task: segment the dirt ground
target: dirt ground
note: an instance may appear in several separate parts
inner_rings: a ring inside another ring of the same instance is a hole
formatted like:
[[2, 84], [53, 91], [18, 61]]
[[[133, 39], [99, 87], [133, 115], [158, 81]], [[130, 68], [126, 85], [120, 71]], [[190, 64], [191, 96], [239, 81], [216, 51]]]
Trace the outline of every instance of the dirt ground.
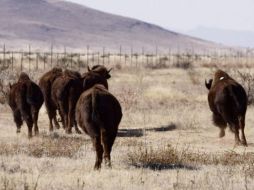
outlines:
[[[211, 78], [215, 68], [196, 67], [192, 69], [170, 68], [159, 69], [121, 68], [112, 71], [112, 77], [109, 81], [109, 89], [120, 101], [123, 111], [123, 118], [120, 124], [118, 136], [112, 150], [112, 169], [102, 167], [101, 171], [94, 171], [93, 167], [95, 160], [95, 155], [89, 138], [86, 134], [79, 135], [74, 133], [70, 135], [65, 134], [63, 129], [56, 130], [52, 133], [48, 132], [49, 125], [44, 105], [40, 112], [39, 121], [40, 135], [29, 140], [27, 136], [27, 128], [24, 124], [20, 134], [16, 134], [16, 130], [10, 109], [7, 105], [0, 105], [0, 189], [109, 189], [233, 189], [254, 189], [253, 175], [254, 167], [252, 161], [241, 160], [232, 164], [214, 163], [205, 164], [203, 162], [181, 166], [173, 163], [164, 163], [163, 167], [145, 167], [141, 164], [139, 168], [131, 161], [130, 157], [142, 160], [137, 156], [142, 156], [141, 152], [152, 150], [162, 153], [169, 145], [178, 151], [187, 150], [192, 153], [211, 155], [216, 158], [217, 156], [232, 152], [240, 158], [242, 154], [254, 153], [254, 127], [253, 106], [249, 106], [246, 117], [246, 136], [249, 147], [234, 146], [234, 134], [227, 129], [225, 138], [219, 138], [219, 129], [214, 126], [211, 120], [211, 114], [207, 102], [207, 91], [204, 84], [205, 78]], [[228, 70], [233, 76], [237, 77], [233, 70]], [[153, 163], [159, 166], [161, 163]], [[250, 68], [249, 72], [254, 72]]]

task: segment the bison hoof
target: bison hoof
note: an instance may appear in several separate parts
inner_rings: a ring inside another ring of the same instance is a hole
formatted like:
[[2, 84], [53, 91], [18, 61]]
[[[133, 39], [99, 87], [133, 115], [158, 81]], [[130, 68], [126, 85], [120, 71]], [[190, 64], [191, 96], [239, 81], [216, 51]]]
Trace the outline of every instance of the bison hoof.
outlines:
[[55, 126], [56, 129], [60, 129], [60, 125], [58, 124], [56, 125]]
[[241, 144], [246, 147], [248, 147], [248, 145], [246, 141], [242, 141]]
[[22, 131], [19, 129], [17, 129], [16, 133], [20, 133]]
[[221, 138], [225, 136], [225, 130], [221, 130], [219, 134], [219, 138]]
[[66, 134], [71, 134], [73, 132], [70, 130], [66, 130]]
[[80, 130], [79, 129], [75, 129], [76, 133], [78, 134], [82, 134]]
[[101, 168], [101, 166], [97, 164], [94, 166], [94, 170], [100, 170]]

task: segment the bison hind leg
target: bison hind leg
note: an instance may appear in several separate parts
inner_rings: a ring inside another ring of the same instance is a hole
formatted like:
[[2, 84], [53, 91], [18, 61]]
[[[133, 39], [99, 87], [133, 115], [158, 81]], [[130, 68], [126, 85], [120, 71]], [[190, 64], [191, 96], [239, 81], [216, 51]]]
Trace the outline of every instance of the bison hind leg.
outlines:
[[241, 131], [241, 141], [243, 146], [248, 146], [247, 143], [244, 130], [245, 126], [245, 116], [242, 117], [241, 115], [239, 118], [239, 123]]
[[109, 131], [111, 132], [104, 130], [106, 129], [102, 129], [101, 132], [101, 139], [104, 151], [104, 158], [105, 164], [107, 167], [111, 167], [111, 156], [110, 156], [112, 148], [116, 135], [117, 134], [113, 131]]
[[21, 112], [19, 110], [15, 110], [13, 114], [15, 123], [16, 123], [17, 131], [15, 132], [20, 133], [20, 130], [23, 123], [21, 115]]
[[221, 115], [213, 113], [213, 120], [214, 124], [220, 128], [220, 130], [219, 137], [221, 138], [225, 136], [225, 128], [227, 127], [227, 123], [226, 122]]
[[101, 140], [100, 137], [93, 137], [92, 139], [94, 147], [96, 151], [96, 161], [94, 167], [95, 170], [99, 170], [101, 167], [103, 152], [103, 148], [101, 144]]
[[39, 110], [37, 108], [33, 107], [32, 108], [32, 116], [34, 127], [34, 131], [35, 135], [38, 135], [39, 134], [38, 123], [38, 118]]

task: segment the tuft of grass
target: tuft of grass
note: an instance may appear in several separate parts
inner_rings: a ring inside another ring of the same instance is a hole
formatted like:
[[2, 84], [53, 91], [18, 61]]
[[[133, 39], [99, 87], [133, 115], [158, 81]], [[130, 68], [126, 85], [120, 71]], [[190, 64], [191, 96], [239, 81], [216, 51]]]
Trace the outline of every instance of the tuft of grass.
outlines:
[[128, 154], [127, 161], [133, 166], [140, 168], [147, 168], [155, 170], [184, 168], [187, 169], [196, 169], [203, 165], [220, 165], [229, 166], [242, 165], [253, 166], [250, 168], [248, 168], [248, 171], [254, 171], [254, 153], [247, 153], [239, 154], [233, 151], [226, 152], [222, 153], [217, 153], [193, 152], [187, 147], [180, 150], [169, 145], [161, 149], [156, 150], [152, 148], [140, 147], [133, 151]]
[[23, 144], [11, 143], [1, 142], [0, 145], [0, 155], [9, 155], [26, 154], [26, 155], [35, 157], [39, 158], [44, 156], [47, 157], [67, 157], [72, 158], [75, 154], [85, 142], [84, 138], [73, 137], [57, 136], [45, 136], [42, 138], [32, 139], [27, 146], [21, 145]]

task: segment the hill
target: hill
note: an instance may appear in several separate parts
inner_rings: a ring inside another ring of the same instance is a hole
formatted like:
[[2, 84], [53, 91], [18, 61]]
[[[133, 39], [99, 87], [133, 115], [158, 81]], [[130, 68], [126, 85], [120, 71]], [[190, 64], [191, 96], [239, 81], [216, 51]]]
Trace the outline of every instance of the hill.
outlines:
[[102, 47], [113, 50], [119, 49], [120, 44], [124, 50], [130, 50], [130, 47], [133, 47], [135, 52], [143, 47], [147, 50], [155, 50], [156, 46], [161, 50], [168, 51], [168, 49], [189, 49], [187, 48], [204, 49], [217, 48], [222, 46], [217, 44], [199, 39], [191, 37], [167, 30], [161, 27], [137, 20], [120, 16], [110, 14], [99, 11], [80, 5], [64, 1], [56, 0], [0, 0], [0, 42], [5, 43], [10, 48], [24, 48], [30, 45], [37, 48], [49, 48], [51, 43], [56, 48], [63, 48], [64, 46], [73, 49], [83, 49], [88, 45], [93, 49], [102, 49]]

